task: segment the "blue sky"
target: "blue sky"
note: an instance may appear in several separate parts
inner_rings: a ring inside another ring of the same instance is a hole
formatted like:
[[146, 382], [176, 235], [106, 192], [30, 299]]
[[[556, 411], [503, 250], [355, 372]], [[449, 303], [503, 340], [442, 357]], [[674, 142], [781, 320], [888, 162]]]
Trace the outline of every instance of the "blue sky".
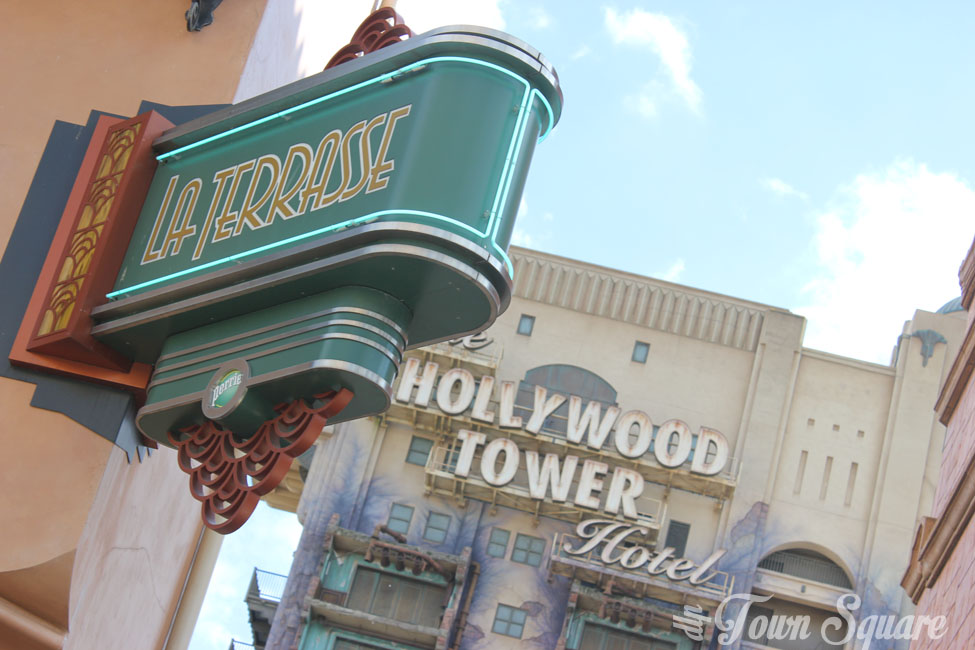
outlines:
[[[975, 235], [975, 84], [970, 83], [975, 64], [975, 4], [964, 2], [804, 2], [559, 2], [555, 0], [400, 0], [397, 9], [416, 33], [444, 24], [478, 24], [504, 30], [536, 46], [556, 66], [566, 98], [561, 123], [536, 151], [515, 234], [515, 244], [788, 309], [807, 317], [806, 346], [886, 365], [903, 324], [918, 308], [932, 311], [959, 294], [957, 270]], [[225, 541], [191, 648], [225, 648], [230, 638], [251, 639], [243, 599], [253, 566], [286, 574], [301, 529], [293, 517], [262, 505], [250, 523]], [[335, 42], [325, 47], [330, 53], [341, 46], [370, 8], [370, 2], [345, 3], [328, 16]]]

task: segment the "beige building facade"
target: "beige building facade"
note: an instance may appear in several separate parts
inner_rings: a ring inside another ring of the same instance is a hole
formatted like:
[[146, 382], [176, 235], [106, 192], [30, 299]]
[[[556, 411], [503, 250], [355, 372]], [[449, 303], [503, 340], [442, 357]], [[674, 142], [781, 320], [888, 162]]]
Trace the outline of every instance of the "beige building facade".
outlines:
[[[713, 620], [733, 621], [747, 595], [753, 595], [742, 635], [724, 646], [792, 650], [863, 646], [859, 630], [837, 616], [841, 597], [857, 622], [873, 616], [907, 616], [914, 609], [899, 584], [917, 521], [931, 511], [945, 431], [931, 410], [965, 330], [964, 314], [947, 306], [943, 312], [916, 311], [894, 346], [889, 367], [804, 348], [804, 318], [785, 310], [527, 250], [513, 249], [515, 297], [506, 313], [481, 335], [416, 351], [403, 367], [386, 416], [342, 425], [318, 446], [303, 481], [297, 470], [271, 500], [296, 506], [306, 530], [272, 624], [267, 647], [336, 648], [709, 648], [726, 631]], [[363, 595], [372, 580], [394, 591], [427, 589], [444, 604], [427, 612], [402, 613]], [[776, 622], [800, 621], [808, 616], [808, 638], [776, 638]], [[701, 607], [703, 634], [687, 631], [689, 607]], [[449, 572], [431, 572], [428, 560], [451, 567]]]

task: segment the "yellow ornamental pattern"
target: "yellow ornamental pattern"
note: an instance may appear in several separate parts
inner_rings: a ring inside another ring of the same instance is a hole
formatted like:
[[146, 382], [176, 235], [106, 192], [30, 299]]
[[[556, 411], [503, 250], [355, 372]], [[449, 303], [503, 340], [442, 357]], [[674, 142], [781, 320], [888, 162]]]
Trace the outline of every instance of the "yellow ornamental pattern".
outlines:
[[97, 247], [98, 241], [117, 195], [120, 182], [135, 146], [136, 138], [142, 126], [140, 122], [110, 134], [105, 152], [99, 160], [90, 183], [67, 251], [63, 260], [39, 325], [37, 336], [52, 334], [66, 328], [75, 309], [78, 295], [88, 273]]

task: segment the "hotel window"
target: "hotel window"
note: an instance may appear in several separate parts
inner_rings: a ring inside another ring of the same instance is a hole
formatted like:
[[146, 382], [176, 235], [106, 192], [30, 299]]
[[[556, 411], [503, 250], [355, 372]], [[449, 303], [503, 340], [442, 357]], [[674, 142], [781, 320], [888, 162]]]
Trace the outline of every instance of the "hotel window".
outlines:
[[690, 528], [690, 524], [677, 521], [671, 520], [669, 524], [665, 542], [665, 547], [671, 547], [675, 549], [675, 557], [679, 558], [684, 557], [688, 537]]
[[392, 504], [387, 525], [392, 530], [405, 535], [408, 532], [414, 511], [413, 507], [401, 504], [396, 503]]
[[527, 336], [531, 336], [535, 320], [535, 317], [530, 315], [522, 314], [518, 325], [517, 332], [519, 334]]
[[413, 435], [409, 448], [408, 454], [405, 462], [417, 465], [424, 466], [426, 465], [430, 452], [433, 446], [433, 441]]
[[347, 608], [368, 613], [402, 622], [429, 627], [439, 627], [445, 595], [445, 588], [441, 586], [361, 567], [356, 572], [346, 605]]
[[488, 556], [499, 558], [503, 558], [506, 556], [508, 543], [510, 538], [510, 532], [506, 530], [498, 528], [492, 528], [486, 550]]
[[538, 567], [541, 563], [545, 547], [545, 540], [543, 539], [521, 534], [517, 534], [511, 557], [512, 561]]
[[450, 522], [450, 516], [434, 512], [429, 515], [423, 535], [423, 539], [438, 544], [442, 543], [446, 538]]
[[586, 623], [578, 650], [676, 650], [677, 646], [673, 643], [652, 639], [644, 636], [605, 626]]
[[442, 465], [435, 466], [438, 469], [453, 472], [456, 468], [461, 446], [457, 440], [447, 451], [446, 451]]
[[501, 604], [499, 603], [492, 629], [493, 632], [521, 639], [527, 616], [527, 610], [516, 608]]
[[636, 341], [632, 353], [631, 360], [638, 363], [645, 364], [648, 358], [650, 346], [649, 344], [641, 341]]

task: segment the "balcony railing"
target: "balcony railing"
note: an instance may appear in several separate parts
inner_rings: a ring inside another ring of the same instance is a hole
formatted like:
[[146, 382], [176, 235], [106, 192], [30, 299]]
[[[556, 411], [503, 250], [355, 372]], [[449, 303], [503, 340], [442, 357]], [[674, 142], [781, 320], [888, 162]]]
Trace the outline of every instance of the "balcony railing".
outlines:
[[[731, 593], [734, 587], [734, 577], [723, 571], [709, 571], [714, 574], [704, 583], [694, 585], [686, 581], [672, 581], [664, 577], [650, 574], [645, 566], [629, 569], [618, 563], [607, 565], [601, 561], [602, 544], [585, 554], [569, 554], [565, 549], [566, 544], [573, 548], [580, 548], [586, 542], [581, 537], [568, 534], [561, 534], [555, 537], [550, 559], [554, 572], [565, 575], [555, 563], [560, 563], [574, 575], [585, 578], [590, 582], [599, 583], [603, 582], [600, 577], [611, 579], [624, 579], [639, 589], [631, 589], [643, 596], [659, 597], [667, 592], [683, 592], [688, 595], [698, 595], [714, 601], [719, 601]], [[641, 539], [630, 537], [627, 541], [639, 544], [644, 543]]]
[[276, 603], [280, 601], [283, 595], [287, 579], [287, 575], [278, 574], [254, 568], [254, 579], [257, 589], [257, 595], [260, 599]]
[[[481, 453], [475, 454], [469, 475], [464, 477], [454, 475], [458, 451], [450, 447], [438, 446], [431, 451], [426, 467], [428, 489], [439, 493], [478, 500], [550, 517], [576, 522], [589, 518], [611, 518], [615, 515], [599, 510], [592, 510], [576, 505], [573, 500], [578, 486], [580, 469], [576, 469], [565, 503], [553, 501], [550, 495], [541, 500], [531, 496], [524, 456], [519, 457], [519, 466], [514, 478], [510, 483], [500, 487], [489, 484], [479, 476]], [[635, 505], [640, 516], [631, 523], [649, 528], [655, 537], [665, 516], [665, 504], [661, 501], [645, 495], [635, 498]], [[602, 495], [608, 493], [608, 478]]]
[[826, 558], [820, 558], [787, 550], [773, 553], [759, 562], [758, 568], [846, 589], [852, 588], [850, 582], [844, 571], [837, 565]]
[[252, 650], [256, 647], [252, 644], [248, 643], [234, 639], [232, 639], [230, 645], [229, 650]]

